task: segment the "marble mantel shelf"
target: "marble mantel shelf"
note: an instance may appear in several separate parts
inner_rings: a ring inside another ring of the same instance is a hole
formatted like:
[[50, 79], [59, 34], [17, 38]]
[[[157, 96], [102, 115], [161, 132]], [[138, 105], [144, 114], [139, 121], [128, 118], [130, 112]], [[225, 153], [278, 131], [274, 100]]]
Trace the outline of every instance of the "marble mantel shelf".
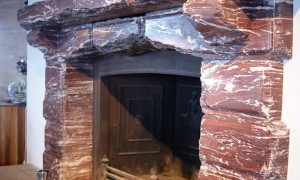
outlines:
[[[292, 0], [278, 1], [272, 3], [268, 1], [246, 1], [218, 0], [208, 4], [205, 0], [189, 0], [184, 4], [185, 0], [168, 0], [150, 1], [146, 0], [136, 1], [129, 0], [99, 1], [67, 0], [63, 1], [49, 0], [36, 3], [30, 6], [27, 6], [18, 11], [18, 20], [23, 28], [33, 31], [37, 31], [42, 28], [54, 29], [58, 29], [97, 22], [105, 21], [110, 19], [136, 16], [141, 18], [145, 14], [153, 11], [178, 7], [182, 6], [182, 10], [196, 30], [200, 32], [205, 44], [211, 47], [203, 47], [209, 51], [198, 52], [203, 55], [209, 53], [217, 54], [221, 53], [235, 59], [234, 54], [239, 55], [260, 54], [268, 54], [273, 59], [277, 60], [290, 58], [292, 53], [291, 49], [292, 33], [289, 32], [292, 27], [290, 16], [291, 12], [286, 11], [292, 7]], [[193, 11], [196, 7], [197, 12]]]
[[[67, 0], [61, 1], [51, 1], [40, 2], [36, 3], [31, 6], [28, 6], [22, 9], [18, 13], [18, 18], [21, 26], [27, 30], [40, 28], [43, 27], [61, 27], [84, 24], [95, 22], [104, 21], [110, 19], [132, 16], [135, 15], [135, 16], [147, 13], [152, 11], [165, 9], [177, 7], [182, 6], [185, 0], [158, 0], [154, 1], [144, 0], [138, 1], [138, 2], [130, 0], [116, 0], [108, 1], [100, 0], [78, 1]], [[40, 9], [37, 12], [36, 9]]]

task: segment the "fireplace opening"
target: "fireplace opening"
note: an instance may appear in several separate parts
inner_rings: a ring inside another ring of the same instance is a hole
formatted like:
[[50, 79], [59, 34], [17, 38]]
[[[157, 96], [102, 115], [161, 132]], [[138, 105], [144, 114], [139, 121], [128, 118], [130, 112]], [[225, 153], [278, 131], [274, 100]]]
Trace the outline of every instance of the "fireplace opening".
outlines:
[[200, 75], [201, 58], [185, 55], [172, 51], [163, 51], [148, 53], [136, 56], [119, 56], [113, 55], [105, 57], [97, 61], [95, 65], [95, 101], [94, 152], [96, 157], [94, 157], [94, 169], [98, 177], [103, 176], [103, 168], [100, 163], [104, 156], [108, 157], [110, 166], [117, 169], [145, 179], [149, 179], [151, 175], [156, 175], [161, 179], [198, 179], [198, 174], [200, 166], [199, 153], [199, 149], [200, 125], [203, 113], [199, 104], [199, 98], [201, 90]]

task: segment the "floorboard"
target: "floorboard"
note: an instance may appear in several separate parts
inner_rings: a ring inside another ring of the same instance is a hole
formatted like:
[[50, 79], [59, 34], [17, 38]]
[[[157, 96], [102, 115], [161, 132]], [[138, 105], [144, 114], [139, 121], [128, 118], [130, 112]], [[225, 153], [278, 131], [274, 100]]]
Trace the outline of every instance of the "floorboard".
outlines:
[[0, 180], [33, 180], [37, 179], [37, 172], [38, 168], [32, 165], [28, 164], [24, 165], [16, 165], [4, 166], [0, 166]]

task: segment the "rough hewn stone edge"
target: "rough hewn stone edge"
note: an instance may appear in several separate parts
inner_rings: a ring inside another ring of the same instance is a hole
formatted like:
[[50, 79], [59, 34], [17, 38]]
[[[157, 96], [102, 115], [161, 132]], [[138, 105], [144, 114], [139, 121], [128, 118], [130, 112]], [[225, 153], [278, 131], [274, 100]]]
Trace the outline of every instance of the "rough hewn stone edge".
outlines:
[[69, 0], [60, 1], [52, 0], [35, 3], [29, 6], [24, 7], [18, 11], [18, 20], [20, 24], [24, 29], [29, 30], [42, 28], [49, 27], [65, 27], [84, 24], [93, 22], [104, 21], [110, 19], [143, 14], [153, 11], [181, 6], [186, 1], [182, 0], [174, 0], [138, 1], [123, 0], [107, 1], [93, 1], [85, 2]]

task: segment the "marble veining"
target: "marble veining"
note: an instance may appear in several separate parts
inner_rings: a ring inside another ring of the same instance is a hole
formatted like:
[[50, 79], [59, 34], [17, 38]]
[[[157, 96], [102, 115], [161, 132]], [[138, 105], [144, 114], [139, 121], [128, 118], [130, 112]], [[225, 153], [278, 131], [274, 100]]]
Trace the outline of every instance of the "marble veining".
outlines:
[[283, 64], [282, 60], [290, 58], [292, 53], [292, 14], [293, 4], [291, 0], [248, 1], [244, 0], [218, 0], [210, 2], [203, 0], [191, 0], [183, 1], [167, 0], [151, 1], [115, 0], [111, 1], [75, 0], [47, 0], [26, 7], [18, 11], [18, 19], [22, 27], [29, 31], [27, 38], [29, 43], [43, 52], [46, 60], [46, 91], [44, 103], [44, 116], [46, 120], [45, 139], [44, 168], [49, 169], [49, 179], [97, 179], [97, 170], [93, 172], [93, 157], [93, 134], [94, 62], [105, 55], [118, 54], [134, 55], [151, 51], [173, 50], [202, 58], [201, 75], [202, 89], [200, 101], [204, 115], [201, 125], [200, 150], [199, 155], [202, 163], [199, 174], [199, 179], [286, 179], [289, 137], [289, 130], [281, 120], [282, 102]]

